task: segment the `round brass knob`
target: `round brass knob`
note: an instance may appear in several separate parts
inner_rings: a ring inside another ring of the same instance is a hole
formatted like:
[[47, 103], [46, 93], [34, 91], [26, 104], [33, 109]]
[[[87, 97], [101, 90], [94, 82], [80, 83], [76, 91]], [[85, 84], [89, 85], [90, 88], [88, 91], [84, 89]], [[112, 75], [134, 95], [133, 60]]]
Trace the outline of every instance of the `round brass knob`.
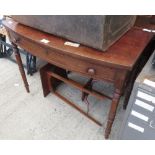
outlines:
[[95, 73], [95, 69], [91, 68], [89, 68], [87, 72], [91, 75], [94, 75]]

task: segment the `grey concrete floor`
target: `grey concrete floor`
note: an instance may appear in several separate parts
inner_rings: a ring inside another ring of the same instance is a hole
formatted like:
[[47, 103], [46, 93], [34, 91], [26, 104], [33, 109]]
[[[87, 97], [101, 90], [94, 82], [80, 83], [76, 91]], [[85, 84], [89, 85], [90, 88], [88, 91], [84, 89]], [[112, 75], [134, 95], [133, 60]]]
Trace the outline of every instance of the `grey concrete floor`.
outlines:
[[[41, 84], [40, 77], [38, 72], [32, 76], [27, 76], [30, 87], [31, 92], [29, 94], [25, 91], [18, 69], [17, 65], [6, 59], [0, 59], [0, 139], [38, 139], [49, 139], [53, 140], [62, 139], [85, 139], [100, 140], [105, 139], [103, 135], [110, 106], [110, 101], [105, 99], [104, 101], [100, 101], [90, 96], [88, 99], [90, 103], [90, 113], [102, 122], [104, 126], [100, 127], [93, 122], [68, 105], [64, 103], [61, 99], [52, 94], [49, 95], [45, 98], [43, 97]], [[71, 100], [75, 102], [84, 109], [86, 108], [86, 104], [82, 103], [80, 98], [81, 94], [77, 89], [68, 86], [63, 84], [59, 87], [59, 91], [65, 96], [67, 96]], [[110, 139], [116, 139], [119, 132], [125, 111], [123, 110], [122, 105], [123, 98], [121, 98], [116, 117], [115, 119], [110, 137]], [[113, 89], [112, 85], [106, 83], [100, 82], [94, 83], [94, 88], [101, 91], [106, 91], [107, 94], [112, 95]], [[76, 74], [71, 74], [70, 78], [74, 79], [80, 82], [80, 83], [84, 83], [87, 79]]]

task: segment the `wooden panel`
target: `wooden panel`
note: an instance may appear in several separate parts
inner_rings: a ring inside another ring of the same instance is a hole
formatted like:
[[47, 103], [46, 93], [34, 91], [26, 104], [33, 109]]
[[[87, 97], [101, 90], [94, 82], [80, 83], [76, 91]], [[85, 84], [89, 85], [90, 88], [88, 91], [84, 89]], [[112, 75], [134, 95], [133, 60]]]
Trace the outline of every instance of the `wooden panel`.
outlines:
[[[16, 41], [16, 44], [22, 48], [28, 51], [34, 55], [41, 58], [41, 59], [45, 60], [50, 63], [54, 64], [68, 70], [77, 72], [87, 76], [92, 77], [98, 79], [103, 79], [109, 81], [114, 81], [115, 75], [115, 70], [109, 67], [102, 67], [102, 65], [99, 65], [91, 63], [88, 61], [87, 60], [83, 61], [83, 59], [78, 59], [75, 57], [68, 55], [62, 53], [54, 49], [53, 50], [46, 47], [46, 48], [41, 45], [34, 43], [30, 40], [26, 39], [23, 37], [11, 31], [10, 32], [10, 38], [12, 41]], [[91, 72], [91, 70], [95, 71], [93, 73], [89, 72], [90, 69]]]

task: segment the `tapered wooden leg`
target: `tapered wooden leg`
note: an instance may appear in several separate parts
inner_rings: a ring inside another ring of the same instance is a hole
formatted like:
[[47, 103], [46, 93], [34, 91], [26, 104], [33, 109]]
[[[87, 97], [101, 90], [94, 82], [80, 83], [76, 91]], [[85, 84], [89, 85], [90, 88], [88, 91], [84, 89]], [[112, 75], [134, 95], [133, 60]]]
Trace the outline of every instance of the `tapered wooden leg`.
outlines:
[[105, 132], [105, 136], [106, 140], [108, 138], [111, 131], [112, 126], [115, 118], [116, 113], [120, 98], [125, 90], [124, 88], [125, 88], [126, 81], [128, 73], [127, 71], [123, 70], [118, 70], [115, 75], [115, 81], [114, 86], [115, 90], [113, 96], [111, 105], [109, 113], [108, 118], [107, 124]]
[[29, 92], [29, 87], [25, 73], [22, 62], [18, 47], [17, 46], [16, 44], [12, 43], [13, 47], [13, 49], [16, 59], [20, 72], [21, 75], [25, 86], [27, 92], [29, 93], [30, 91]]
[[105, 138], [107, 139], [108, 138], [111, 131], [112, 125], [115, 118], [117, 108], [119, 101], [119, 100], [121, 96], [120, 92], [116, 89], [114, 93], [111, 105], [110, 111], [109, 112], [107, 124], [105, 132]]

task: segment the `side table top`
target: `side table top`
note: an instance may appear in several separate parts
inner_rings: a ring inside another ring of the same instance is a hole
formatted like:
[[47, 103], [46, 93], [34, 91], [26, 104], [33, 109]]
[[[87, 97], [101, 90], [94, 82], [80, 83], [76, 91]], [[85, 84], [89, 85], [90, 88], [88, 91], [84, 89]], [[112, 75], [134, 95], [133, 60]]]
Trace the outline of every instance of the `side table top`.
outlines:
[[[106, 51], [101, 51], [81, 45], [79, 47], [75, 47], [64, 45], [64, 43], [68, 40], [49, 34], [21, 24], [11, 19], [3, 20], [3, 24], [6, 28], [7, 29], [12, 31], [16, 33], [21, 36], [31, 40], [33, 42], [40, 44], [45, 47], [48, 48], [59, 51], [59, 52], [63, 52], [63, 54], [67, 54], [77, 58], [86, 59], [92, 63], [97, 63], [102, 65], [106, 65], [110, 67], [122, 68], [123, 69], [132, 70], [133, 67], [139, 57], [145, 48], [153, 37], [153, 34], [151, 33], [146, 32], [139, 28], [134, 27], [132, 28], [122, 37], [115, 43]], [[43, 39], [50, 41], [47, 43], [41, 42], [42, 38]]]

